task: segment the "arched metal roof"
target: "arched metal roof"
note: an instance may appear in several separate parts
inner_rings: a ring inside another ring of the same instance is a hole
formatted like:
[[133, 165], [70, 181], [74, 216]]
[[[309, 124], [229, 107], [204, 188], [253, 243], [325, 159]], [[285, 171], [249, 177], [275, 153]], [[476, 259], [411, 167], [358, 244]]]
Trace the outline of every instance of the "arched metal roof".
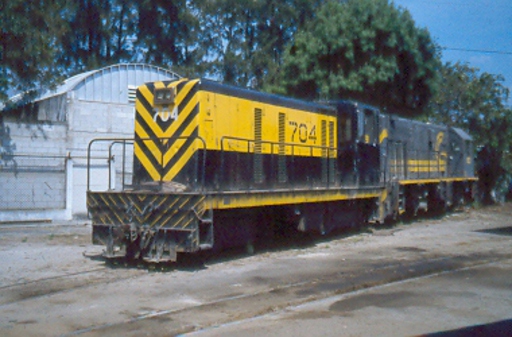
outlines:
[[125, 64], [116, 64], [103, 68], [79, 74], [69, 78], [55, 89], [44, 94], [35, 100], [37, 102], [56, 96], [71, 92], [75, 99], [90, 101], [121, 103], [129, 103], [130, 91], [142, 84], [148, 82], [165, 80], [181, 78], [181, 76], [167, 69], [146, 64], [134, 63], [129, 63]]

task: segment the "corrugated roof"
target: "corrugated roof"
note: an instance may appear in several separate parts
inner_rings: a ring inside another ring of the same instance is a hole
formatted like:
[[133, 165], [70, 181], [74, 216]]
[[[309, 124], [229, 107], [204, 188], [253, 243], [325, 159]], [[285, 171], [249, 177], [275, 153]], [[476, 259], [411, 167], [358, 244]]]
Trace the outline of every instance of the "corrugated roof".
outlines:
[[94, 71], [83, 72], [85, 73], [78, 74], [67, 79], [60, 85], [56, 89], [48, 91], [43, 94], [34, 100], [37, 101], [43, 100], [53, 96], [57, 96], [72, 90], [74, 89], [76, 85], [85, 79], [92, 74], [99, 70], [92, 70]]
[[35, 100], [36, 102], [73, 91], [75, 99], [94, 101], [124, 103], [128, 103], [129, 92], [128, 88], [138, 86], [146, 82], [181, 78], [181, 76], [167, 69], [146, 64], [134, 63], [129, 63], [125, 64], [118, 64], [76, 75], [66, 80], [54, 90], [45, 93]]
[[[129, 103], [130, 88], [136, 87], [146, 82], [157, 81], [181, 78], [181, 76], [168, 69], [140, 63], [128, 63], [124, 64], [117, 64], [75, 75], [67, 79], [53, 90], [48, 91], [31, 101], [36, 102], [44, 100], [70, 92], [74, 92], [74, 98], [83, 100], [120, 103]], [[24, 94], [17, 94], [9, 99], [10, 103], [15, 105], [28, 103], [23, 100]], [[0, 111], [4, 109], [5, 105], [0, 102]]]

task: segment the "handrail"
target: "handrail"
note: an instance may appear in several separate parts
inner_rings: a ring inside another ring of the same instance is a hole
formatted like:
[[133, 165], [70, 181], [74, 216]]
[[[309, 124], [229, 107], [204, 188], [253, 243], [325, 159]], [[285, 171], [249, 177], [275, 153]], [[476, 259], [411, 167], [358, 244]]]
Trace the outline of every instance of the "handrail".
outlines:
[[[119, 144], [123, 144], [122, 157], [122, 163], [123, 171], [122, 175], [123, 191], [125, 187], [125, 175], [126, 153], [126, 145], [133, 145], [138, 141], [144, 142], [147, 141], [160, 142], [183, 139], [189, 139], [192, 137], [184, 136], [178, 137], [159, 137], [131, 138], [97, 138], [90, 141], [87, 150], [87, 191], [90, 191], [90, 177], [91, 159], [107, 159], [109, 164], [109, 179], [108, 188], [111, 189], [111, 173], [112, 169], [110, 163], [114, 160], [113, 149], [114, 145]], [[93, 144], [101, 142], [110, 142], [108, 149], [108, 158], [102, 157], [94, 157], [90, 155], [93, 148]], [[202, 167], [201, 188], [204, 188], [206, 160], [206, 151], [202, 158]], [[206, 150], [206, 141], [201, 137], [195, 135], [194, 140], [197, 139], [202, 143], [202, 149]], [[162, 183], [163, 176], [160, 171], [160, 183]], [[163, 163], [163, 159], [164, 153], [162, 153], [161, 163]]]
[[[132, 138], [97, 138], [90, 141], [88, 145], [87, 152], [87, 169], [86, 176], [87, 174], [86, 182], [87, 180], [86, 189], [88, 191], [90, 191], [90, 175], [91, 159], [107, 159], [109, 163], [113, 159], [111, 155], [111, 149], [113, 145], [112, 143], [109, 147], [109, 154], [108, 158], [100, 157], [92, 157], [91, 154], [92, 147], [94, 143], [105, 142], [119, 143], [124, 142], [131, 142], [135, 140]], [[111, 179], [110, 164], [109, 167], [109, 188], [110, 190]], [[123, 169], [124, 171], [124, 166]]]
[[[317, 157], [328, 161], [332, 160], [336, 160], [338, 151], [340, 151], [337, 147], [303, 144], [279, 142], [277, 141], [257, 140], [230, 136], [224, 136], [220, 138], [221, 156], [221, 172], [225, 172], [225, 162], [224, 153], [230, 151], [225, 147], [226, 141], [238, 141], [247, 143], [247, 153], [251, 153], [251, 149], [254, 154], [260, 154], [256, 152], [256, 146], [269, 146], [270, 148], [269, 154], [272, 155], [289, 156], [293, 161], [297, 154], [298, 149], [309, 149], [310, 156], [313, 156], [315, 150], [325, 151], [326, 157], [322, 152], [322, 155]], [[325, 182], [328, 188], [332, 184], [336, 185], [336, 179], [330, 179], [331, 174], [328, 163], [326, 166], [326, 172]], [[291, 148], [291, 155], [283, 155], [278, 153], [282, 147], [287, 147]]]
[[[311, 149], [311, 151], [315, 149], [333, 151], [337, 152], [339, 149], [335, 147], [316, 145], [303, 144], [291, 143], [287, 143], [275, 141], [270, 141], [256, 140], [238, 137], [227, 136], [223, 136], [220, 140], [221, 146], [221, 151], [224, 151], [224, 140], [228, 140], [243, 141], [248, 143], [248, 149], [247, 153], [250, 153], [250, 143], [254, 143], [265, 144], [271, 145], [271, 153], [269, 154], [274, 154], [274, 145], [283, 146], [290, 146], [292, 149], [292, 156], [295, 155], [293, 151], [296, 148], [307, 148]], [[326, 158], [330, 158], [329, 156]]]
[[[117, 144], [121, 144], [123, 145], [122, 164], [122, 188], [124, 191], [125, 183], [125, 168], [126, 160], [125, 162], [126, 152], [126, 145], [127, 141], [114, 141], [110, 144], [109, 149], [109, 181], [108, 179], [109, 190], [112, 189], [111, 183], [112, 181], [112, 174], [110, 164], [111, 161], [115, 161], [114, 155], [112, 154], [112, 150], [113, 146]], [[130, 141], [130, 144], [133, 145], [133, 142]]]

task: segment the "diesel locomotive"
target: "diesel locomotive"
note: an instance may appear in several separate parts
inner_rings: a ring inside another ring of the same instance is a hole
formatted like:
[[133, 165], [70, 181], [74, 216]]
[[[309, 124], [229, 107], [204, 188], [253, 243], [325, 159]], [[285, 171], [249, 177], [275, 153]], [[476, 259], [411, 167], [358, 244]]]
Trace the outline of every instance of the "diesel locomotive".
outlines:
[[[413, 216], [422, 205], [431, 210], [441, 210], [471, 199], [475, 182], [472, 141], [468, 134], [457, 128], [418, 122], [383, 113], [374, 107], [351, 101], [308, 102], [226, 85], [203, 79], [181, 80], [147, 83], [138, 88], [136, 95], [134, 139], [107, 140], [118, 143], [133, 143], [133, 169], [131, 182], [120, 189], [87, 192], [87, 207], [93, 226], [92, 239], [94, 244], [104, 245], [107, 259], [120, 256], [156, 262], [177, 261], [177, 253], [195, 253], [203, 250], [218, 249], [269, 239], [277, 235], [289, 235], [292, 231], [326, 233], [341, 227], [358, 226], [371, 221], [379, 223], [404, 215]], [[89, 146], [89, 153], [96, 142], [106, 140], [93, 140]]]

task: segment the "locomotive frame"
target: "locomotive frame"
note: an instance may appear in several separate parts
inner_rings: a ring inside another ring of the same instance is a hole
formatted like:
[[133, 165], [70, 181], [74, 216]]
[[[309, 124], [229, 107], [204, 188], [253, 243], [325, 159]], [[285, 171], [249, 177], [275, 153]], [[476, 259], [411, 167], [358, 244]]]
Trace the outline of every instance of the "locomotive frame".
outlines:
[[191, 253], [209, 249], [218, 249], [269, 239], [276, 235], [288, 235], [294, 231], [327, 233], [340, 227], [361, 225], [368, 221], [382, 222], [403, 214], [414, 215], [424, 200], [430, 209], [442, 209], [471, 198], [475, 180], [470, 137], [462, 130], [412, 121], [380, 113], [377, 108], [350, 101], [312, 103], [220, 84], [212, 81], [182, 79], [177, 81], [147, 83], [137, 89], [134, 139], [93, 140], [89, 145], [88, 157], [100, 142], [134, 143], [133, 182], [120, 190], [90, 191], [88, 182], [87, 205], [93, 224], [93, 243], [106, 246], [105, 257], [125, 256], [157, 262], [176, 261], [178, 253]]

